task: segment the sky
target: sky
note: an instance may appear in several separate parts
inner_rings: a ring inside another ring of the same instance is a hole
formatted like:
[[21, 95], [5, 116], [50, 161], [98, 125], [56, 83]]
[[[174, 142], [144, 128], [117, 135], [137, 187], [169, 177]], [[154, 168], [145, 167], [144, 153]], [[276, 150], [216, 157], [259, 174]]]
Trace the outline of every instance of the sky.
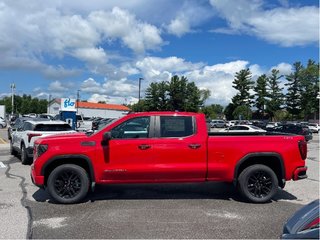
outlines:
[[[269, 74], [274, 67], [284, 75], [291, 73], [293, 63], [299, 61], [306, 66], [308, 59], [319, 61], [319, 2], [315, 0], [153, 0], [92, 0], [88, 1], [74, 0], [27, 0], [0, 0], [0, 99], [6, 96], [11, 96], [11, 84], [15, 84], [14, 93], [20, 95], [26, 94], [43, 99], [64, 98], [76, 98], [79, 92], [80, 99], [92, 102], [104, 101], [108, 103], [129, 104], [137, 102], [139, 94], [139, 78], [144, 78], [141, 82], [141, 96], [144, 97], [145, 90], [152, 82], [169, 81], [173, 75], [186, 76], [189, 82], [194, 82], [199, 89], [210, 89], [211, 95], [205, 104], [219, 104], [226, 106], [237, 92], [232, 86], [235, 73], [249, 67], [254, 79], [263, 74]], [[284, 87], [285, 79], [281, 83]]]

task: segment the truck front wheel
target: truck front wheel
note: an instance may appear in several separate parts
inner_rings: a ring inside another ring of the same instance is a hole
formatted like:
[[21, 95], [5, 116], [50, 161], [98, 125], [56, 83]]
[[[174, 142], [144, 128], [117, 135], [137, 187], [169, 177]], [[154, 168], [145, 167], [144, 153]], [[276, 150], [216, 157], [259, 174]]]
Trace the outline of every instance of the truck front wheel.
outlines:
[[48, 192], [56, 202], [66, 204], [76, 203], [81, 201], [87, 194], [89, 189], [89, 178], [87, 172], [81, 167], [77, 165], [71, 164], [65, 164], [57, 167], [53, 170], [49, 176], [47, 183]]
[[268, 201], [276, 194], [278, 187], [278, 180], [276, 175], [272, 169], [267, 166], [261, 164], [257, 164], [248, 167], [241, 172], [238, 179], [238, 188], [240, 192], [248, 201], [256, 203], [264, 203]]

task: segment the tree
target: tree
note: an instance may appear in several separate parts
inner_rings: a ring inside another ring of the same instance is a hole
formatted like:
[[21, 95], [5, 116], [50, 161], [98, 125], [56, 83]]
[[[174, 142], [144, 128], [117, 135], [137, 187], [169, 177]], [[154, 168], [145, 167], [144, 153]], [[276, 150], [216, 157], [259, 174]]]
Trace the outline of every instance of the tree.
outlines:
[[187, 111], [198, 112], [204, 101], [207, 94], [203, 95], [203, 92], [200, 91], [194, 82], [189, 83], [187, 78], [183, 76], [180, 78], [177, 76], [173, 76], [169, 82], [163, 81], [159, 83], [151, 83], [146, 91], [145, 104], [145, 110], [150, 111], [163, 111], [167, 110], [174, 111]]
[[316, 119], [316, 116], [319, 115], [319, 101], [317, 97], [319, 93], [319, 64], [316, 64], [315, 61], [309, 60], [306, 68], [302, 69], [301, 74], [300, 94], [301, 96], [301, 108], [303, 116], [305, 120], [312, 118]]
[[[35, 114], [43, 113], [47, 112], [48, 101], [44, 99], [40, 100], [37, 98], [33, 98], [29, 95], [24, 94], [22, 97], [18, 95], [14, 95], [14, 113], [24, 114], [31, 113], [37, 113]], [[12, 113], [12, 109], [11, 96], [9, 97], [5, 97], [1, 100], [0, 101], [0, 105], [5, 105], [7, 113]]]
[[253, 100], [254, 96], [250, 94], [250, 90], [253, 89], [254, 81], [253, 83], [251, 73], [249, 69], [244, 69], [235, 74], [235, 78], [233, 82], [233, 88], [234, 88], [239, 91], [238, 92], [232, 99], [232, 103], [237, 107], [242, 105], [246, 105], [251, 106], [252, 102], [253, 104], [252, 98]]
[[234, 111], [233, 112], [233, 119], [248, 119], [248, 120], [252, 118], [252, 113], [251, 108], [247, 105], [242, 105], [237, 107], [236, 107]]
[[281, 109], [284, 102], [284, 96], [282, 92], [283, 88], [279, 88], [280, 83], [279, 78], [280, 80], [281, 76], [279, 76], [279, 70], [275, 69], [272, 69], [272, 71], [271, 75], [267, 80], [267, 85], [268, 97], [269, 99], [267, 103], [267, 109], [266, 109], [270, 116], [273, 117], [275, 112]]
[[214, 119], [219, 118], [221, 118], [223, 114], [223, 110], [224, 110], [223, 106], [218, 104], [211, 104], [210, 106], [206, 106], [202, 107], [201, 112], [205, 114], [206, 116], [206, 118]]
[[235, 118], [233, 118], [233, 113], [236, 107], [233, 103], [229, 103], [224, 110], [224, 115], [225, 115], [227, 120], [231, 120]]
[[265, 111], [265, 107], [267, 103], [267, 99], [268, 95], [267, 90], [267, 83], [268, 79], [266, 75], [264, 74], [260, 76], [259, 76], [257, 80], [256, 87], [255, 85], [254, 91], [256, 92], [255, 96], [256, 96], [255, 104], [254, 104], [257, 109], [258, 115], [262, 117], [264, 116]]
[[294, 70], [292, 74], [286, 76], [287, 82], [289, 82], [284, 85], [288, 86], [286, 97], [286, 104], [287, 110], [293, 117], [294, 118], [298, 119], [301, 112], [301, 77], [303, 69], [303, 67], [301, 63], [300, 62], [296, 62], [293, 64]]

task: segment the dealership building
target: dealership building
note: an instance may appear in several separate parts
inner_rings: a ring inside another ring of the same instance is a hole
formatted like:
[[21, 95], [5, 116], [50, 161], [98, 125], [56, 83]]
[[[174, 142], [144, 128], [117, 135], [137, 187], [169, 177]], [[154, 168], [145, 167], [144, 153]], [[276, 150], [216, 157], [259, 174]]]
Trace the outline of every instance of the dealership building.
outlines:
[[[77, 114], [81, 114], [85, 117], [92, 117], [113, 118], [118, 118], [123, 116], [127, 114], [130, 110], [129, 108], [123, 105], [115, 104], [94, 103], [90, 102], [84, 102], [78, 101], [80, 102], [76, 102], [76, 106]], [[49, 104], [48, 108], [48, 112], [49, 114], [53, 114], [55, 115], [60, 113], [61, 107], [61, 99], [53, 99]]]

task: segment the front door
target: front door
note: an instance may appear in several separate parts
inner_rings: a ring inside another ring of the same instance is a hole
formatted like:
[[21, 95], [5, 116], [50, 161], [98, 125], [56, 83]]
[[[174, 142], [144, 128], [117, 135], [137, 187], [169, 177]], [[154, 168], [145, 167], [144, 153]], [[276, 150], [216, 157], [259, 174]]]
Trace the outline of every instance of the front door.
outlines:
[[151, 138], [154, 131], [151, 131], [153, 124], [151, 120], [154, 117], [136, 117], [128, 120], [113, 128], [111, 132], [112, 139], [108, 142], [108, 146], [103, 146], [103, 151], [105, 163], [105, 167], [103, 175], [103, 180], [109, 182], [146, 182], [154, 180], [154, 169], [153, 148]]

